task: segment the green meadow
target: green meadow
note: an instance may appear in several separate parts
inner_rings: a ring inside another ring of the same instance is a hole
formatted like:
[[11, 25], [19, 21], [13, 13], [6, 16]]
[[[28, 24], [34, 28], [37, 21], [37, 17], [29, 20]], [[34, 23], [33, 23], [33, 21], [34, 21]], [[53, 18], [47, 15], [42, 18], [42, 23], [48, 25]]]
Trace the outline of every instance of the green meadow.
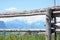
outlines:
[[9, 35], [0, 35], [0, 40], [45, 40], [45, 35], [44, 34], [42, 35], [28, 35], [27, 33], [27, 35], [15, 34], [11, 34]]
[[[27, 35], [15, 34], [3, 35], [4, 34], [0, 35], [0, 40], [45, 40], [45, 34], [43, 34], [33, 35], [25, 34]], [[57, 40], [60, 40], [60, 34], [57, 35]], [[52, 40], [54, 40], [54, 36], [52, 34]]]

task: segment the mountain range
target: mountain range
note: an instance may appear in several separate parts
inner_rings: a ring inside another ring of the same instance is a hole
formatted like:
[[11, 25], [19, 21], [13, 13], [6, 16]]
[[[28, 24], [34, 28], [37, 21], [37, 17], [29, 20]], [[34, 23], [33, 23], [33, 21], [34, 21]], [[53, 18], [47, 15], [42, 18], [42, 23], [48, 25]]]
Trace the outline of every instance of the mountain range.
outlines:
[[0, 28], [14, 28], [27, 29], [42, 29], [46, 27], [43, 25], [45, 25], [45, 21], [40, 20], [40, 21], [33, 22], [32, 24], [28, 24], [27, 22], [18, 20], [16, 19], [17, 20], [13, 20], [9, 22], [0, 21]]

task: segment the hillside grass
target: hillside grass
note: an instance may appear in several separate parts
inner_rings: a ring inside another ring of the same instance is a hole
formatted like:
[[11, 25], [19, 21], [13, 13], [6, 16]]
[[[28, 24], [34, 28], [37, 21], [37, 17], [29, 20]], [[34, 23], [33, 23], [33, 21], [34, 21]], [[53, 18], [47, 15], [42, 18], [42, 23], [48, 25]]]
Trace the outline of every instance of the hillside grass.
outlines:
[[[31, 35], [27, 34], [27, 35], [15, 34], [5, 35], [1, 34], [3, 35], [0, 35], [0, 40], [45, 40], [45, 34], [33, 35]], [[57, 40], [60, 40], [60, 34], [57, 35]], [[54, 36], [52, 36], [52, 40], [54, 40]]]
[[[45, 40], [45, 35], [44, 34], [42, 35], [28, 35], [27, 33], [27, 35], [15, 34], [11, 34], [9, 35], [0, 35], [0, 40]], [[4, 38], [4, 36], [5, 36], [5, 37]]]

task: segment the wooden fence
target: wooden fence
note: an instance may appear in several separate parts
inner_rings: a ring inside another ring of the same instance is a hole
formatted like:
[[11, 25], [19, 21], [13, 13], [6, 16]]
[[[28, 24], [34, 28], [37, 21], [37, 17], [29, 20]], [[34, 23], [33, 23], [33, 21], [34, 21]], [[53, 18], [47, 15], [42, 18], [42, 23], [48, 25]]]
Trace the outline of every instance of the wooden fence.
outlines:
[[[46, 32], [46, 29], [0, 29], [0, 32]], [[60, 29], [57, 29], [54, 31], [59, 32], [60, 32]]]
[[[46, 15], [46, 40], [51, 40], [51, 36], [53, 32], [55, 34], [55, 38], [54, 39], [56, 40], [56, 31], [54, 30], [57, 30], [57, 25], [55, 25], [56, 23], [56, 17], [60, 17], [60, 6], [55, 6], [57, 7], [46, 8], [41, 10], [37, 10], [25, 11], [12, 12], [8, 12], [0, 13], [0, 18], [4, 18], [8, 17], [6, 18], [10, 17], [14, 17], [23, 16], [27, 16], [40, 15]], [[0, 30], [1, 31], [8, 31], [10, 29], [3, 29], [5, 30]], [[17, 30], [14, 30], [13, 29], [10, 31], [17, 31]], [[35, 30], [27, 30], [30, 31], [37, 31]], [[24, 31], [22, 30], [18, 30], [18, 31]], [[42, 30], [37, 30], [40, 31]], [[27, 31], [26, 29], [25, 31]], [[55, 22], [52, 22], [53, 21]], [[52, 30], [52, 28], [53, 28], [53, 29]]]

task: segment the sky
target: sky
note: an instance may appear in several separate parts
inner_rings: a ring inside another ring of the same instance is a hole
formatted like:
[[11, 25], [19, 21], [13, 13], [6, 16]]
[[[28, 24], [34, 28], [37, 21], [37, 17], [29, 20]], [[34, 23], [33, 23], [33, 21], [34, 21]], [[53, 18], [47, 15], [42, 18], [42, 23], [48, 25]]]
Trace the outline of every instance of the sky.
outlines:
[[[28, 10], [39, 9], [49, 7], [53, 6], [53, 0], [0, 0], [0, 12], [10, 11], [15, 10]], [[56, 0], [56, 4], [59, 5], [60, 5], [60, 0]]]
[[[21, 10], [19, 11], [24, 10], [29, 10], [40, 9], [50, 7], [54, 6], [53, 0], [0, 0], [0, 12], [5, 12], [12, 11], [16, 11]], [[44, 21], [45, 21], [45, 18], [47, 17], [40, 15], [42, 16], [38, 15], [37, 16], [33, 16], [25, 17], [20, 17], [8, 18], [0, 18], [0, 21], [4, 21], [5, 23], [10, 22], [17, 19], [21, 21], [22, 20], [28, 23], [29, 24], [31, 24], [35, 22], [40, 20], [41, 22], [41, 20]], [[60, 0], [56, 0], [56, 5], [59, 6], [60, 4]], [[58, 20], [60, 20], [59, 18]]]

